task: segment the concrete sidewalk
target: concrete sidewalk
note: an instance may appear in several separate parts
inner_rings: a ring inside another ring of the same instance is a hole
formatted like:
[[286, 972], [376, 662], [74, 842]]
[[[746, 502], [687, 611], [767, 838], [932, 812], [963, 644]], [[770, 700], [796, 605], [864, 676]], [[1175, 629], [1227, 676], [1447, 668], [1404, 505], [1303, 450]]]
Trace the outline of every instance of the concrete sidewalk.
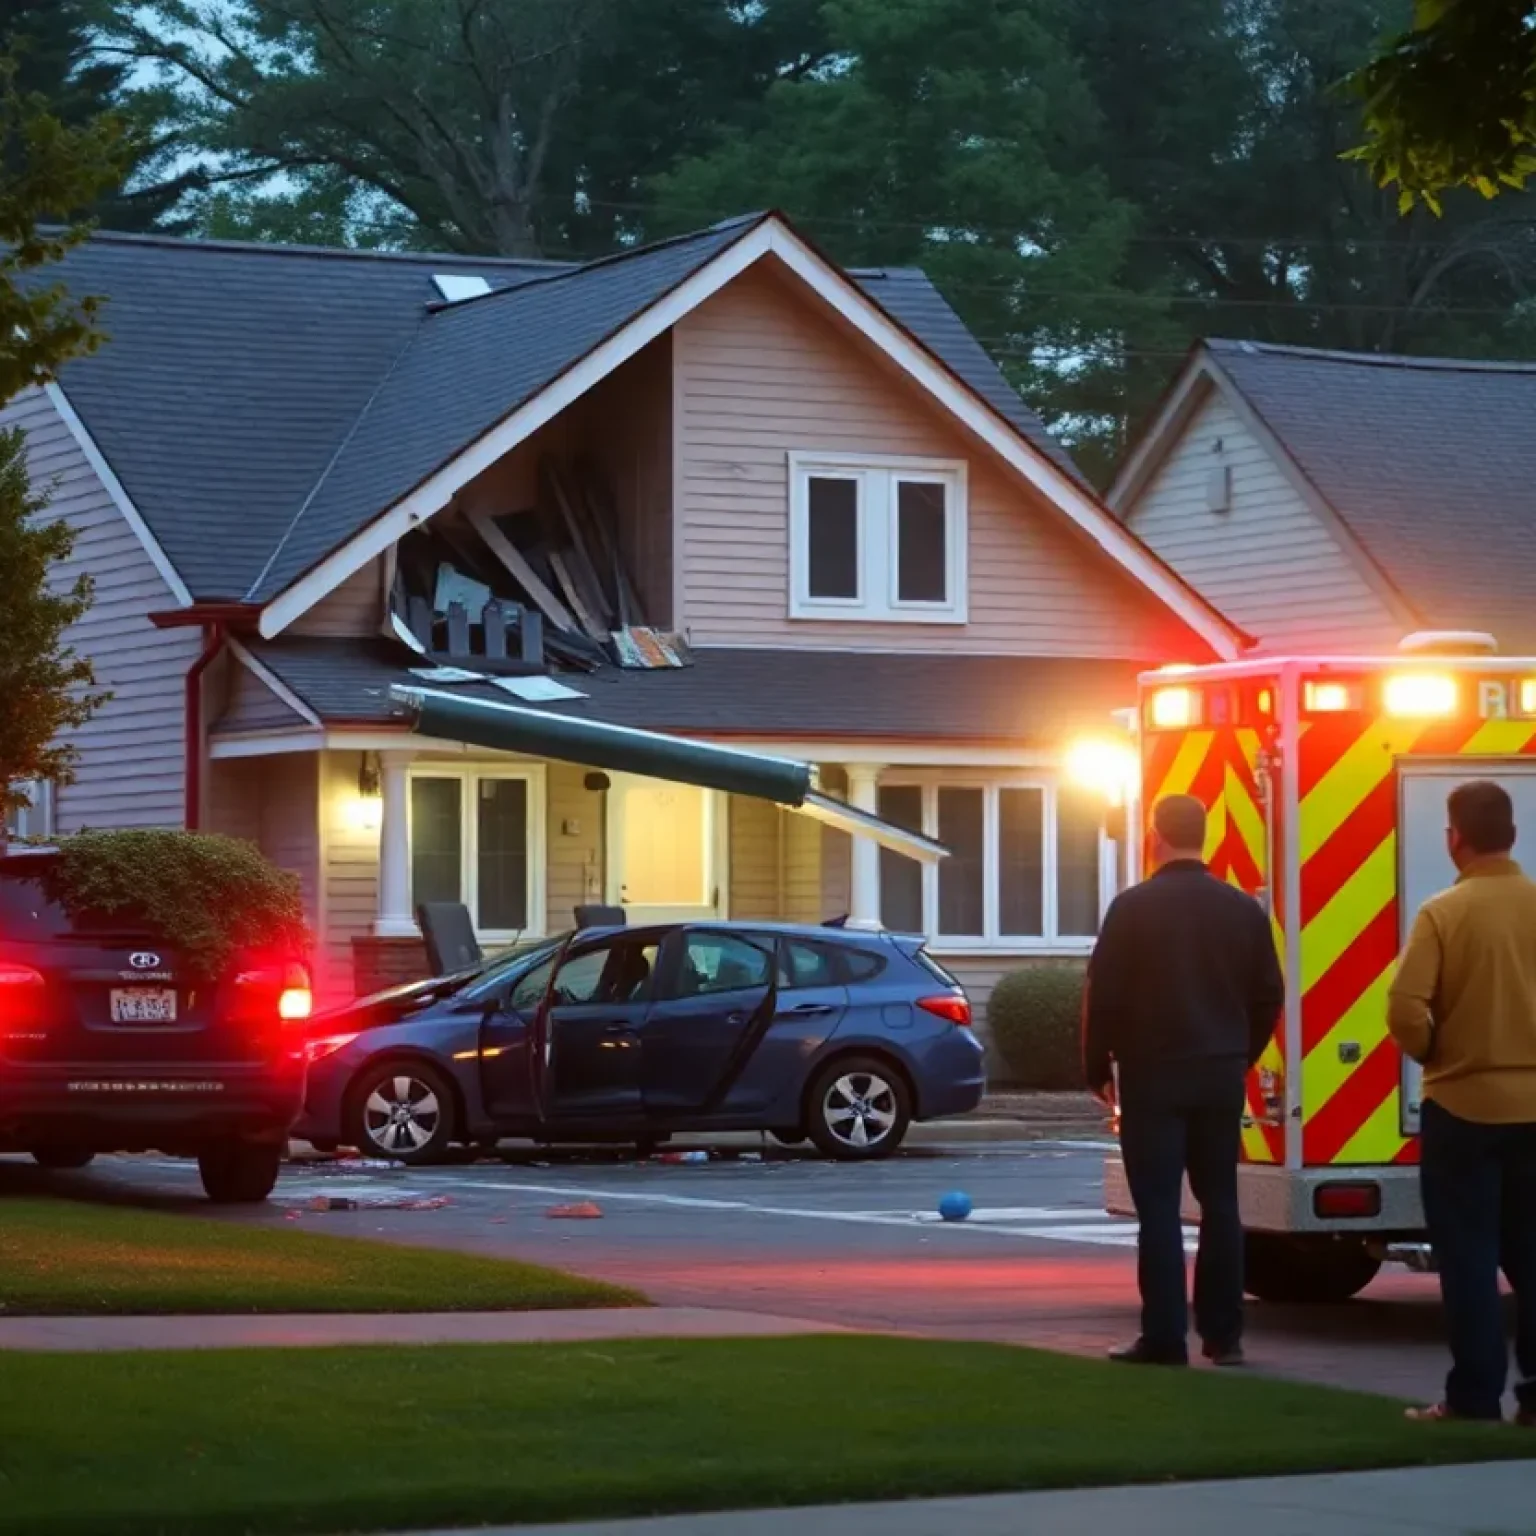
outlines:
[[1103, 1536], [1107, 1532], [1136, 1532], [1138, 1536], [1315, 1536], [1532, 1536], [1536, 1531], [1536, 1461], [1406, 1471], [1065, 1492], [690, 1516], [655, 1520], [481, 1530], [476, 1536], [722, 1536], [953, 1536]]
[[213, 1349], [255, 1347], [318, 1347], [387, 1344], [401, 1345], [555, 1343], [622, 1339], [760, 1337], [842, 1333], [849, 1331], [831, 1324], [753, 1313], [698, 1307], [640, 1308], [473, 1313], [379, 1314], [292, 1314], [213, 1316], [0, 1318], [0, 1351], [71, 1352]]

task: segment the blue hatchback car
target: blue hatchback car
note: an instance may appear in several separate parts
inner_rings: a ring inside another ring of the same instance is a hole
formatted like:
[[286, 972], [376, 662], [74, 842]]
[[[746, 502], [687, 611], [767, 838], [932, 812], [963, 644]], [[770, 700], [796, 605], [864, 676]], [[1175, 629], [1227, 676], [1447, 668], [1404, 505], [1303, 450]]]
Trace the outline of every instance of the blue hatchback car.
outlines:
[[922, 939], [836, 928], [720, 922], [584, 930], [497, 957], [476, 971], [387, 991], [315, 1020], [305, 1112], [294, 1133], [326, 1151], [342, 1145], [409, 1163], [428, 1163], [458, 1145], [490, 1145], [503, 1136], [547, 1142], [627, 1142], [648, 1149], [676, 1132], [765, 1130], [789, 1144], [808, 1138], [827, 1156], [850, 1161], [889, 1157], [914, 1121], [962, 1113], [978, 1105], [984, 1090], [983, 1050], [972, 1030], [970, 1005], [960, 984], [924, 952]]

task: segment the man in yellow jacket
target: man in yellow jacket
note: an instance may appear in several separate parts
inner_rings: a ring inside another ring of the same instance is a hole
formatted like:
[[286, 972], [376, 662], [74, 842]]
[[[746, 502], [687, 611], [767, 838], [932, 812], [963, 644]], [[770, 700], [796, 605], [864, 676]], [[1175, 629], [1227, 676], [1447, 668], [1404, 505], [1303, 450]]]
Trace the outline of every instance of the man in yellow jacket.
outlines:
[[1536, 885], [1510, 856], [1516, 837], [1511, 799], [1497, 783], [1473, 782], [1458, 786], [1448, 797], [1448, 850], [1460, 874], [1454, 887], [1426, 901], [1415, 920], [1389, 995], [1389, 1028], [1404, 1052], [1424, 1066], [1421, 1173], [1424, 1207], [1438, 1267], [1453, 1359], [1443, 1403], [1409, 1412], [1415, 1418], [1499, 1419], [1509, 1369], [1498, 1278], [1501, 1265], [1517, 1296], [1517, 1397], [1520, 1423], [1536, 1427]]

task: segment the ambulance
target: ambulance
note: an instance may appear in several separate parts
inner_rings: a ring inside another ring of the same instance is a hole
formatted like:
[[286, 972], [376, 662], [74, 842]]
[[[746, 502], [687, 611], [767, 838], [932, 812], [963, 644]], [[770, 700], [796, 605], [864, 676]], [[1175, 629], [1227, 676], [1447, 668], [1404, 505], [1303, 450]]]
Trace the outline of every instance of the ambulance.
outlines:
[[[1254, 895], [1269, 913], [1287, 984], [1283, 1022], [1248, 1084], [1240, 1186], [1249, 1293], [1267, 1301], [1338, 1302], [1361, 1291], [1387, 1261], [1430, 1267], [1417, 1174], [1421, 1071], [1397, 1049], [1386, 1028], [1386, 996], [1399, 950], [1420, 904], [1456, 878], [1446, 847], [1446, 796], [1460, 782], [1492, 779], [1509, 790], [1521, 835], [1514, 852], [1536, 868], [1536, 658], [1503, 658], [1488, 635], [1410, 636], [1395, 655], [1380, 657], [1287, 656], [1161, 671], [1142, 676], [1134, 722], [1138, 773], [1120, 815], [1140, 832], [1127, 874], [1134, 879], [1153, 807], [1163, 795], [1191, 793], [1208, 808], [1206, 857], [1213, 872]], [[1106, 1207], [1117, 1214], [1132, 1213], [1123, 1170], [1113, 1155], [1106, 1166]]]

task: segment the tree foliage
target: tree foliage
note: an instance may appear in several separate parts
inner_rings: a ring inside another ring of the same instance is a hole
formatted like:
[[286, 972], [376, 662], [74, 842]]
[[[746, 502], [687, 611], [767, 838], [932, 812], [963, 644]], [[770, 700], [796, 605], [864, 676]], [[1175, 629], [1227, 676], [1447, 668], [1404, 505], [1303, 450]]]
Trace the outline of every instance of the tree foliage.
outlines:
[[[72, 298], [60, 283], [47, 281], [47, 271], [84, 232], [78, 228], [40, 232], [39, 223], [89, 204], [122, 173], [122, 129], [115, 120], [99, 119], [72, 130], [48, 112], [40, 98], [23, 96], [14, 83], [14, 64], [0, 60], [0, 405], [27, 387], [50, 380], [62, 362], [99, 344], [95, 303], [90, 297]], [[72, 747], [55, 739], [60, 731], [83, 723], [100, 703], [90, 666], [64, 642], [64, 632], [89, 606], [92, 585], [83, 574], [61, 590], [50, 582], [50, 570], [69, 556], [74, 538], [66, 524], [46, 520], [47, 490], [30, 485], [22, 433], [0, 432], [0, 673], [0, 798], [6, 811], [19, 803], [18, 781], [37, 779], [69, 780], [74, 758]]]
[[1455, 187], [1473, 188], [1489, 199], [1503, 189], [1521, 190], [1536, 167], [1536, 5], [1529, 0], [1418, 0], [1411, 24], [1352, 76], [1353, 86], [1365, 102], [1365, 142], [1355, 151], [1383, 185], [1397, 185], [1400, 207], [1406, 212], [1420, 199], [1438, 213], [1442, 194]]

